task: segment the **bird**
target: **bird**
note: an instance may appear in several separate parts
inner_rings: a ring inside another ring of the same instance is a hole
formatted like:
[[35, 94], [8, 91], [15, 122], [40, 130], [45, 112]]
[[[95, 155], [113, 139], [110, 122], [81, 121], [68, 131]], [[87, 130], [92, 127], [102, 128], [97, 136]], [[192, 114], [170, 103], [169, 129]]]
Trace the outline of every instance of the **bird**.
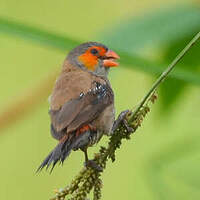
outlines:
[[58, 142], [57, 146], [53, 149], [40, 165], [38, 171], [42, 170], [46, 166], [47, 170], [51, 164], [52, 166], [51, 171], [58, 162], [62, 164], [72, 151], [80, 150], [84, 151], [86, 167], [89, 162], [87, 151], [88, 147], [92, 146], [100, 141], [103, 135], [112, 135], [114, 123], [116, 128], [115, 117], [114, 94], [108, 77], [108, 73], [111, 67], [116, 67], [120, 64], [116, 61], [120, 58], [118, 54], [113, 51], [103, 44], [96, 42], [87, 42], [83, 43], [71, 50], [64, 61], [61, 71], [56, 81], [51, 95], [49, 100], [50, 104], [49, 112], [51, 123], [50, 127], [51, 131], [51, 134]]

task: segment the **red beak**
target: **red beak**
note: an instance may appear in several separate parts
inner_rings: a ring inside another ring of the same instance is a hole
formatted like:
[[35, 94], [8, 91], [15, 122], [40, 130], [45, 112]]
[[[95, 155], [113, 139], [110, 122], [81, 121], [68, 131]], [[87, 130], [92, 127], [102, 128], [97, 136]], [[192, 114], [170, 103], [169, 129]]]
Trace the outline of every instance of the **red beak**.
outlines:
[[105, 55], [106, 58], [104, 59], [103, 63], [104, 67], [115, 67], [119, 65], [120, 64], [115, 61], [115, 60], [120, 58], [118, 54], [111, 50], [108, 50]]

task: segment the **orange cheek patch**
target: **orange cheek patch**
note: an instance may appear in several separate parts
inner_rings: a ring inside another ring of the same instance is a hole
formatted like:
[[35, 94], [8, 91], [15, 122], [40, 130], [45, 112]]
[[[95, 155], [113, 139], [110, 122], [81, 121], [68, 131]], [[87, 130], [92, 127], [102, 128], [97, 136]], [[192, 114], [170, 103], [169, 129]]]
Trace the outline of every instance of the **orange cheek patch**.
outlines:
[[95, 69], [95, 67], [98, 63], [97, 57], [87, 52], [85, 53], [80, 56], [79, 55], [79, 60], [83, 63], [86, 68], [88, 68], [88, 70], [94, 71]]

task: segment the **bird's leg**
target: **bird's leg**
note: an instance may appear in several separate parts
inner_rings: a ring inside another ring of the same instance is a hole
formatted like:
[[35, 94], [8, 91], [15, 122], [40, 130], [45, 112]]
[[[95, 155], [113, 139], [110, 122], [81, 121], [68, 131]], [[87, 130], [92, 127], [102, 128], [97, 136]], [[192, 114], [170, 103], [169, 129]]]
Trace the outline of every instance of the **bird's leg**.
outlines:
[[85, 163], [87, 163], [89, 159], [88, 160], [87, 148], [83, 149], [85, 150], [81, 150], [84, 152], [85, 158]]
[[102, 167], [99, 166], [94, 160], [90, 160], [88, 159], [87, 148], [83, 148], [81, 149], [84, 153], [85, 157], [85, 161], [84, 165], [88, 168], [91, 168], [98, 171], [98, 172], [102, 172], [103, 171]]
[[129, 126], [126, 118], [127, 113], [131, 112], [128, 110], [124, 110], [126, 111], [122, 111], [119, 115], [117, 119], [115, 121], [112, 128], [112, 133], [114, 133], [114, 131], [118, 128], [121, 123], [123, 123], [123, 124], [129, 133], [133, 132], [133, 128]]

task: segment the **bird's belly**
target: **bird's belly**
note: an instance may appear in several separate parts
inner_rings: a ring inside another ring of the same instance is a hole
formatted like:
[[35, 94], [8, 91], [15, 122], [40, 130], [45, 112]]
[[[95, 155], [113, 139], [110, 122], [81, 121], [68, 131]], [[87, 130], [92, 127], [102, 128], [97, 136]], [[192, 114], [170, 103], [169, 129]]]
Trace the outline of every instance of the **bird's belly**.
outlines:
[[103, 135], [103, 134], [110, 135], [111, 135], [112, 132], [111, 132], [115, 118], [115, 113], [114, 104], [112, 104], [106, 108], [100, 115], [100, 116], [91, 123], [91, 125], [95, 127], [97, 130], [96, 132], [91, 134], [90, 137], [88, 144], [88, 146], [92, 146], [100, 141], [100, 140]]
[[99, 134], [103, 134], [110, 135], [111, 133], [111, 129], [112, 129], [115, 118], [115, 111], [114, 104], [112, 104], [106, 108], [99, 116], [98, 118], [93, 121], [92, 126], [93, 124], [95, 128], [96, 127], [98, 133], [99, 131]]

